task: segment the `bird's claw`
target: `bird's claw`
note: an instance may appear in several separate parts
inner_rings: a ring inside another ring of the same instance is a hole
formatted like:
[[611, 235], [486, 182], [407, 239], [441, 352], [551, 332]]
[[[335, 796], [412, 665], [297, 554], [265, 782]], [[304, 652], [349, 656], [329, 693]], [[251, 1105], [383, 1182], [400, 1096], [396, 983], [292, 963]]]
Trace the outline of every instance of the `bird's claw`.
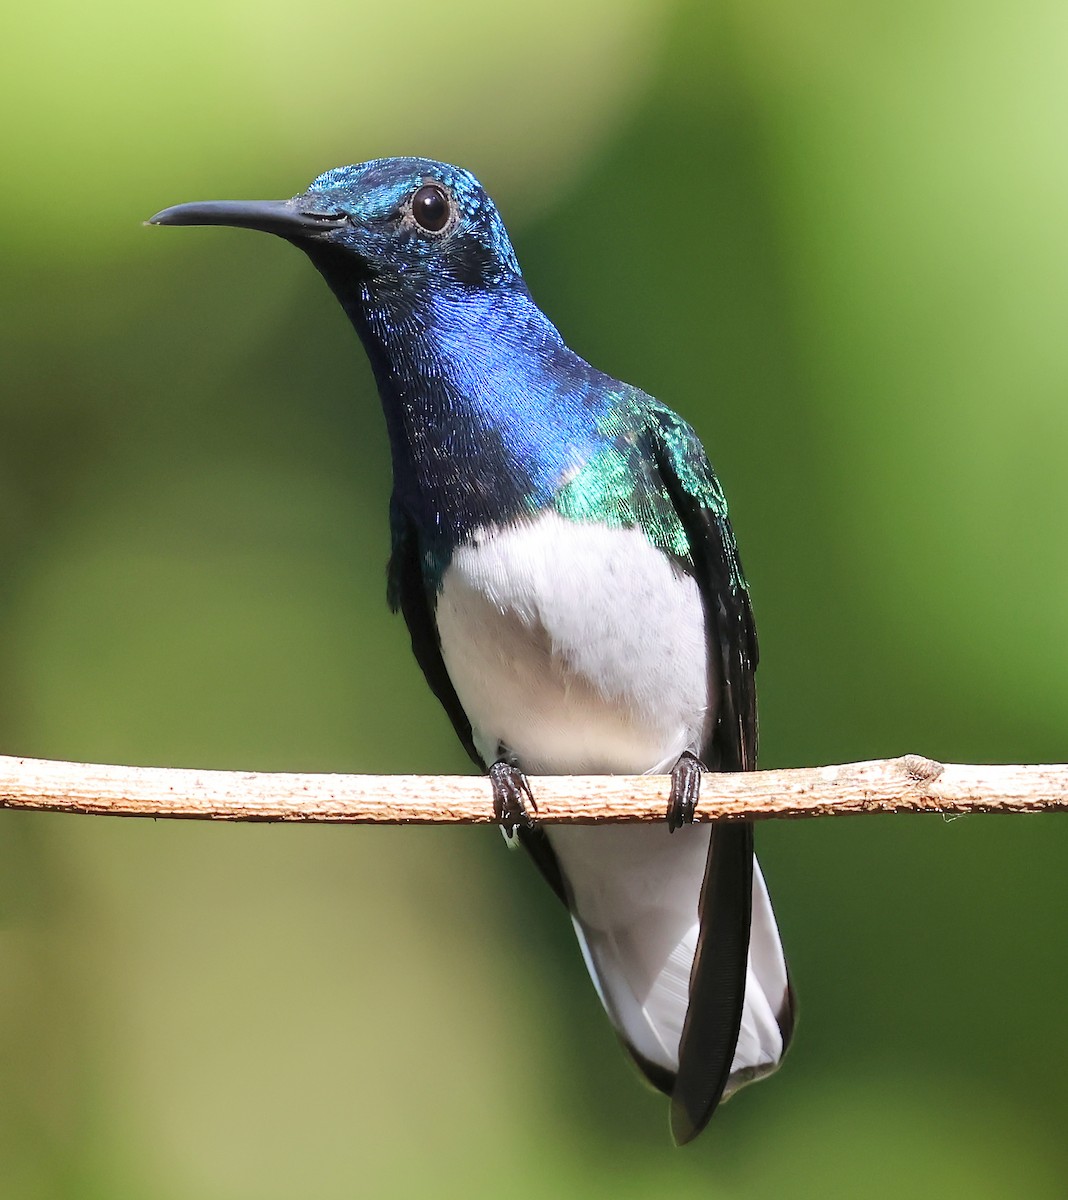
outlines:
[[697, 757], [687, 751], [680, 756], [671, 773], [671, 788], [667, 811], [667, 822], [669, 831], [673, 832], [683, 826], [693, 823], [700, 794], [701, 778], [704, 769], [703, 765]]
[[530, 829], [535, 828], [537, 807], [525, 775], [516, 767], [506, 761], [498, 761], [491, 766], [489, 774], [493, 795], [495, 818], [508, 840], [514, 839], [517, 828]]

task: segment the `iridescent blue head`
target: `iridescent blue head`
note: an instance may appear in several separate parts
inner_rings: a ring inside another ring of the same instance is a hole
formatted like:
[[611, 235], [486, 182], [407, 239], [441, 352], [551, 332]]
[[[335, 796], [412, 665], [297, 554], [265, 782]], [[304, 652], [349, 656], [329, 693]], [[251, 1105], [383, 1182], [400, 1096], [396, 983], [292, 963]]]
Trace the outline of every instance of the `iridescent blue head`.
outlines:
[[321, 266], [346, 267], [358, 276], [401, 287], [496, 285], [521, 274], [506, 230], [494, 204], [474, 176], [460, 168], [423, 158], [392, 158], [335, 168], [317, 177], [307, 191], [286, 201], [186, 203], [160, 212], [149, 223], [174, 225], [213, 224], [244, 226], [274, 233], [300, 246]]
[[436, 546], [437, 563], [466, 531], [547, 501], [600, 436], [597, 422], [621, 394], [616, 386], [567, 349], [556, 329], [532, 301], [498, 211], [476, 179], [465, 170], [428, 159], [392, 158], [332, 169], [317, 178], [305, 192], [287, 201], [192, 203], [170, 208], [150, 219], [156, 225], [239, 225], [279, 235], [305, 251], [339, 299], [365, 346], [384, 406], [394, 460], [395, 502]]

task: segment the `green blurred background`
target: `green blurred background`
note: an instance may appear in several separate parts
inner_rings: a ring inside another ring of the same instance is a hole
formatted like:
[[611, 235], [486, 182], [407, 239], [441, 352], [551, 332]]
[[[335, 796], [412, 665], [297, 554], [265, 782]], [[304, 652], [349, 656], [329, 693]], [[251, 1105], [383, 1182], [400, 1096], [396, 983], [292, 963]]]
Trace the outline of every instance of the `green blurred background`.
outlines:
[[[1067, 30], [1062, 2], [768, 0], [406, 4], [189, 0], [175, 7], [48, 0], [6, 12], [0, 91], [5, 186], [0, 194], [0, 752], [127, 763], [344, 771], [452, 772], [466, 764], [384, 604], [388, 462], [382, 420], [359, 343], [315, 272], [282, 242], [235, 231], [143, 229], [152, 211], [186, 199], [291, 195], [325, 167], [391, 153], [425, 154], [470, 165], [501, 204], [533, 291], [576, 350], [670, 402], [698, 426], [727, 488], [761, 626], [763, 765], [816, 764], [917, 751], [961, 761], [1063, 761], [1068, 717], [1068, 492]], [[1060, 1197], [1068, 1193], [1065, 818], [877, 818], [765, 825], [758, 834], [802, 1006], [799, 1034], [783, 1072], [725, 1107], [694, 1148], [671, 1149], [663, 1100], [642, 1090], [602, 1016], [565, 918], [529, 866], [488, 830], [226, 827], [0, 813], [0, 1197], [201, 1200], [379, 1197]]]

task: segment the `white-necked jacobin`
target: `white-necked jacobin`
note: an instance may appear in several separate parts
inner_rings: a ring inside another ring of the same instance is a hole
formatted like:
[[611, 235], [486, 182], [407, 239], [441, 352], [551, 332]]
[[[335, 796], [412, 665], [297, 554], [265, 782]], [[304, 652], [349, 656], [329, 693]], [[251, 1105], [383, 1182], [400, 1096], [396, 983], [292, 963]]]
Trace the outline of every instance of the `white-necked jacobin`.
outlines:
[[[304, 250], [339, 299], [367, 350], [385, 412], [393, 464], [388, 602], [404, 614], [416, 658], [471, 758], [490, 775], [498, 820], [526, 849], [570, 912], [596, 990], [621, 1039], [648, 1080], [671, 1097], [671, 1130], [680, 1145], [701, 1131], [722, 1097], [777, 1068], [792, 1033], [793, 998], [771, 903], [754, 854], [751, 821], [692, 823], [703, 769], [735, 771], [755, 768], [757, 644], [750, 601], [720, 485], [693, 428], [656, 399], [595, 369], [570, 350], [531, 297], [498, 211], [474, 176], [457, 167], [419, 158], [390, 158], [329, 170], [290, 201], [184, 203], [150, 218], [155, 225], [237, 225], [276, 234]], [[525, 774], [652, 773], [671, 772], [671, 795], [665, 825], [540, 826]]]

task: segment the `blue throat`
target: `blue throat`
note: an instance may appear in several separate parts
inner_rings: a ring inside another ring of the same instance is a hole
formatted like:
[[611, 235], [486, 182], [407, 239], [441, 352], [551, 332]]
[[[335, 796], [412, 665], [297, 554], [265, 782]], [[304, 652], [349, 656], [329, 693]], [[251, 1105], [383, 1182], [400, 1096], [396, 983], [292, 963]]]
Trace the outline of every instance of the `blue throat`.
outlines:
[[495, 281], [493, 289], [428, 279], [401, 285], [353, 271], [352, 263], [314, 255], [318, 267], [347, 312], [368, 353], [383, 405], [391, 443], [394, 477], [394, 503], [417, 530], [426, 553], [444, 567], [454, 548], [479, 526], [501, 524], [548, 506], [559, 490], [603, 442], [603, 420], [624, 391], [622, 385], [599, 372], [567, 348], [555, 327], [536, 305], [518, 274]]

